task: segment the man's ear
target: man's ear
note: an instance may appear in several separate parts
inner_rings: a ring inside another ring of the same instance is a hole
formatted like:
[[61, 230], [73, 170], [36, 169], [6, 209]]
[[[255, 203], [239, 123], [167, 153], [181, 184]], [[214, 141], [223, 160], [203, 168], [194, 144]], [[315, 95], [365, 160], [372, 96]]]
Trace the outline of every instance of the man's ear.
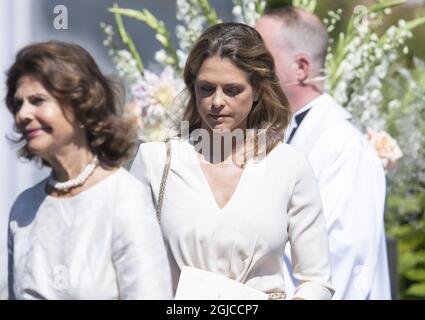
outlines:
[[309, 76], [311, 66], [309, 57], [307, 55], [300, 53], [295, 56], [296, 72], [296, 79], [301, 83], [306, 80]]

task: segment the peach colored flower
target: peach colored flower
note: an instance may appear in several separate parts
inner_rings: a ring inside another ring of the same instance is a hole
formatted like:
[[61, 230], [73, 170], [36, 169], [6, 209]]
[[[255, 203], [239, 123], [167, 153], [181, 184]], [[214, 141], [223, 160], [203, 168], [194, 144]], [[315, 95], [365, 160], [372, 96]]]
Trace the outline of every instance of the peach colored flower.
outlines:
[[383, 131], [375, 131], [368, 128], [367, 133], [368, 139], [374, 147], [376, 151], [378, 156], [382, 163], [386, 172], [394, 168], [399, 159], [403, 156], [403, 154], [397, 143], [387, 132]]

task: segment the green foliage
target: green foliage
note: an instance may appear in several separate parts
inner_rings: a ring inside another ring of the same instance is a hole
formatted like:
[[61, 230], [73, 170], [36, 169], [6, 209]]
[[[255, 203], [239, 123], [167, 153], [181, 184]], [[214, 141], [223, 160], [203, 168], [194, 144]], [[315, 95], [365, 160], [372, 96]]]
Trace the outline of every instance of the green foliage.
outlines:
[[317, 0], [268, 0], [267, 3], [266, 7], [269, 9], [285, 6], [290, 6], [297, 7], [310, 12], [314, 12], [318, 3], [317, 4]]
[[[138, 52], [135, 46], [131, 36], [128, 34], [124, 26], [121, 15], [117, 13], [115, 13], [115, 18], [117, 25], [118, 30], [123, 43], [126, 45], [134, 58], [137, 64], [137, 67], [142, 75], [144, 71], [144, 67], [142, 61]], [[115, 3], [113, 8], [117, 9], [118, 7]]]
[[214, 25], [220, 22], [220, 21], [217, 16], [216, 12], [211, 6], [208, 0], [199, 0], [199, 4], [206, 18], [209, 25]]
[[411, 285], [407, 291], [406, 292], [406, 296], [415, 297], [425, 297], [425, 282], [421, 282], [423, 283], [418, 283]]
[[[178, 58], [176, 50], [172, 44], [171, 37], [163, 21], [158, 21], [154, 15], [150, 11], [146, 9], [141, 10], [127, 9], [120, 8], [115, 3], [114, 7], [108, 10], [113, 13], [118, 17], [124, 16], [138, 20], [143, 22], [151, 28], [156, 32], [156, 39], [162, 46], [169, 56], [167, 64], [175, 66], [178, 66]], [[131, 53], [134, 55], [132, 48], [126, 42], [124, 37], [123, 42], [126, 43]], [[122, 31], [119, 32], [122, 38]]]
[[[388, 200], [387, 221], [387, 233], [398, 240], [398, 272], [400, 288], [400, 297], [406, 299], [425, 299], [425, 193], [410, 194], [405, 190], [405, 194], [395, 195], [391, 195]], [[401, 193], [402, 189], [397, 191]]]
[[278, 7], [287, 6], [292, 6], [292, 0], [268, 0], [266, 6], [267, 9], [270, 9]]
[[293, 4], [294, 7], [297, 7], [310, 12], [314, 12], [316, 8], [317, 4], [317, 0], [293, 0], [292, 4]]
[[[410, 224], [409, 223], [399, 226], [395, 225], [389, 228], [388, 233], [394, 235], [398, 240], [398, 266], [400, 289], [400, 297], [406, 299], [425, 299], [425, 234], [422, 228], [425, 226], [425, 221], [423, 217], [421, 221]], [[418, 224], [422, 224], [421, 229], [414, 225]]]

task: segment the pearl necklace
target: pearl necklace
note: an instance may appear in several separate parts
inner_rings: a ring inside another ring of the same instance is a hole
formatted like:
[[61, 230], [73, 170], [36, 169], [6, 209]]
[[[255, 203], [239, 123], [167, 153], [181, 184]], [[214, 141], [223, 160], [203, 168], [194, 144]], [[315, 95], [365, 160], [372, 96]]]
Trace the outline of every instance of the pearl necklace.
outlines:
[[49, 178], [48, 183], [48, 185], [54, 188], [54, 189], [67, 192], [70, 189], [81, 185], [84, 184], [91, 174], [92, 174], [99, 163], [99, 162], [96, 156], [93, 159], [78, 176], [72, 179], [65, 181], [61, 182], [56, 180], [53, 176], [53, 171]]

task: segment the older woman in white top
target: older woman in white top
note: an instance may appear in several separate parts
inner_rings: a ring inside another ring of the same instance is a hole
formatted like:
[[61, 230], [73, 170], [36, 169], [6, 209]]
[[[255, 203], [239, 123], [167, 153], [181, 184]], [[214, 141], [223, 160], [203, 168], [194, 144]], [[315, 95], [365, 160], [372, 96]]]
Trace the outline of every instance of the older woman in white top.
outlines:
[[19, 299], [167, 299], [172, 297], [171, 275], [165, 247], [148, 188], [119, 166], [130, 153], [135, 136], [136, 128], [134, 120], [126, 116], [122, 107], [122, 100], [112, 81], [104, 77], [88, 52], [76, 45], [58, 42], [50, 42], [31, 45], [21, 50], [8, 73], [6, 103], [15, 119], [16, 127], [24, 144], [20, 155], [28, 159], [35, 159], [52, 168], [52, 176], [20, 194], [11, 211], [9, 235], [9, 297]]
[[[188, 123], [189, 136], [171, 141], [171, 161], [160, 213], [161, 223], [172, 266], [174, 290], [177, 286], [182, 268], [186, 266], [219, 274], [275, 297], [285, 298], [285, 282], [283, 270], [284, 249], [287, 242], [291, 242], [294, 275], [300, 282], [293, 299], [330, 299], [332, 294], [327, 237], [320, 198], [313, 173], [304, 155], [281, 142], [290, 115], [287, 100], [279, 85], [273, 61], [260, 36], [253, 28], [238, 23], [225, 23], [212, 26], [202, 34], [191, 50], [184, 71], [184, 78], [189, 94], [183, 125]], [[164, 142], [142, 144], [131, 169], [132, 173], [151, 189], [154, 200], [158, 207], [160, 186], [167, 157]]]

